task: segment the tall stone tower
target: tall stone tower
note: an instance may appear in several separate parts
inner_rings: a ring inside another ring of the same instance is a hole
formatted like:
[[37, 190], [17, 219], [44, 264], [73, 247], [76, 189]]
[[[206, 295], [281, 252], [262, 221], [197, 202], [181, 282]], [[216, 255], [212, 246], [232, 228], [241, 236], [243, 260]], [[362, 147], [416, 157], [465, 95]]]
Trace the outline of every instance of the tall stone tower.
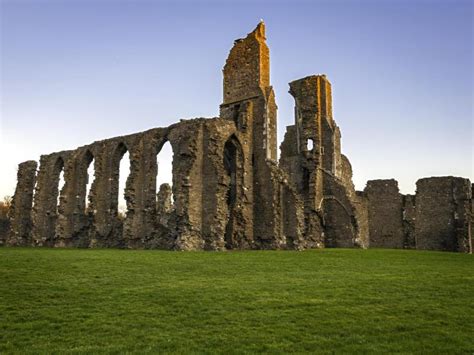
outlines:
[[250, 165], [247, 171], [251, 172], [252, 189], [253, 223], [253, 234], [256, 245], [263, 248], [274, 247], [279, 243], [277, 239], [281, 236], [281, 222], [275, 207], [279, 186], [271, 182], [276, 168], [277, 154], [277, 109], [274, 92], [270, 84], [270, 70], [269, 49], [265, 41], [265, 25], [262, 20], [256, 28], [243, 39], [236, 39], [227, 59], [223, 71], [223, 102], [220, 107], [220, 117], [234, 122], [238, 132], [237, 137], [242, 145], [245, 159]]
[[[254, 159], [259, 160], [271, 159], [275, 161], [277, 157], [277, 138], [276, 134], [277, 124], [275, 97], [273, 90], [270, 84], [270, 68], [269, 49], [265, 41], [265, 25], [262, 20], [257, 26], [246, 38], [236, 40], [226, 61], [223, 71], [224, 76], [223, 83], [223, 102], [220, 108], [221, 117], [235, 120], [238, 129], [243, 130], [250, 127], [253, 132], [252, 140], [254, 144]], [[252, 116], [250, 123], [247, 116]]]
[[305, 235], [308, 240], [314, 242], [313, 246], [338, 246], [349, 247], [354, 245], [357, 233], [357, 227], [354, 223], [354, 209], [351, 199], [355, 193], [351, 178], [351, 169], [349, 161], [341, 154], [340, 131], [332, 115], [332, 106], [331, 85], [325, 75], [314, 75], [290, 82], [290, 94], [295, 98], [295, 124], [288, 127], [282, 147], [280, 162], [282, 168], [289, 173], [291, 181], [296, 187], [304, 202], [305, 222]]

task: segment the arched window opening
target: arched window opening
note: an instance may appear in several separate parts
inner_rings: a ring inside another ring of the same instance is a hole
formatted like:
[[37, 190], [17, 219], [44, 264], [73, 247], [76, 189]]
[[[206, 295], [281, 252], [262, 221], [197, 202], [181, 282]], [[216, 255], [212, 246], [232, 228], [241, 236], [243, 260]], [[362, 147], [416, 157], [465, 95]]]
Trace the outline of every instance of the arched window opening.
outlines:
[[84, 205], [85, 207], [85, 211], [88, 212], [91, 199], [90, 193], [93, 182], [95, 179], [95, 160], [91, 152], [87, 151], [85, 158], [85, 160], [87, 167], [86, 182], [85, 201]]
[[[174, 197], [172, 193], [173, 177], [172, 170], [173, 156], [173, 152], [171, 144], [167, 141], [159, 150], [156, 158], [157, 160], [157, 176], [156, 180], [157, 202], [157, 206], [158, 210], [162, 204], [165, 210], [170, 209], [169, 203], [174, 204]], [[160, 198], [165, 200], [161, 201], [160, 202]]]
[[242, 184], [243, 170], [243, 159], [241, 147], [238, 140], [233, 135], [226, 143], [224, 147], [223, 162], [224, 168], [229, 178], [229, 182], [226, 199], [228, 210], [228, 219], [225, 231], [225, 240], [226, 248], [230, 249], [235, 246], [234, 234], [235, 230], [235, 222], [239, 196], [239, 188]]
[[311, 138], [310, 137], [307, 141], [307, 151], [312, 152], [314, 148], [314, 140]]
[[121, 155], [119, 167], [118, 186], [118, 202], [117, 209], [119, 219], [124, 219], [126, 217], [127, 207], [125, 196], [126, 182], [130, 172], [130, 156], [128, 151], [124, 145], [120, 145], [119, 148], [119, 154]]
[[236, 197], [236, 168], [237, 170], [236, 161], [237, 157], [236, 156], [236, 148], [232, 141], [228, 141], [225, 146], [224, 153], [224, 165], [225, 169], [230, 178], [230, 182], [228, 191], [227, 196], [227, 204], [232, 207], [235, 203]]
[[55, 168], [55, 173], [58, 178], [58, 184], [56, 194], [56, 211], [58, 214], [59, 210], [61, 192], [63, 189], [65, 184], [64, 175], [64, 162], [62, 158], [59, 158], [56, 163]]

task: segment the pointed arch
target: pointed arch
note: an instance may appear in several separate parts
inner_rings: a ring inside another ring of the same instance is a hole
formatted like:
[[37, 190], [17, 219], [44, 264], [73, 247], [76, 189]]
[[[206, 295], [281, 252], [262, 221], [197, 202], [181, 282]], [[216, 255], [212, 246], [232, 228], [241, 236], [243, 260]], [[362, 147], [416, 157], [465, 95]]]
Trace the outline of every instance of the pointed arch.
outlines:
[[127, 180], [130, 174], [130, 150], [124, 142], [117, 143], [117, 145], [112, 155], [112, 180], [113, 182], [111, 188], [112, 200], [112, 204], [111, 206], [113, 211], [118, 217], [123, 218], [126, 216], [127, 210], [127, 203], [125, 197], [125, 192]]
[[56, 214], [60, 213], [59, 212], [61, 192], [64, 187], [65, 182], [64, 179], [64, 169], [65, 165], [64, 160], [60, 155], [56, 160], [54, 164], [52, 173], [53, 181], [55, 181], [55, 188], [53, 189], [53, 193], [55, 197], [56, 205]]
[[84, 206], [83, 208], [85, 213], [89, 212], [89, 205], [91, 202], [91, 189], [93, 182], [95, 178], [95, 159], [93, 154], [89, 148], [84, 153], [82, 158], [82, 162], [81, 166], [83, 166], [84, 172], [84, 184], [85, 188], [84, 193]]
[[[160, 186], [164, 184], [168, 184], [172, 189], [173, 185], [173, 168], [174, 150], [172, 145], [170, 141], [166, 137], [157, 145], [156, 154], [157, 171], [156, 178], [156, 192], [160, 191]], [[171, 197], [173, 201], [174, 199], [173, 193]], [[159, 201], [156, 202], [159, 203]]]
[[228, 217], [225, 230], [225, 242], [226, 248], [231, 249], [235, 247], [239, 242], [238, 237], [236, 234], [236, 220], [241, 210], [243, 191], [243, 166], [244, 159], [242, 147], [238, 139], [235, 135], [231, 135], [225, 143], [224, 145], [223, 158], [223, 163], [224, 169], [228, 177], [228, 187], [226, 195], [226, 202], [228, 210]]

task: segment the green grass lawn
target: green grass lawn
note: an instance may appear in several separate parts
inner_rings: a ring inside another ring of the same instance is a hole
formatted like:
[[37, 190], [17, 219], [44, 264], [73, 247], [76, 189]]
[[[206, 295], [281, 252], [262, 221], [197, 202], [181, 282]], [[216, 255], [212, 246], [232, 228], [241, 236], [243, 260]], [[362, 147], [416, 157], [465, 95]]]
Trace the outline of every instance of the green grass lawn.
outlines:
[[0, 353], [21, 352], [158, 352], [241, 353], [267, 352], [276, 353], [299, 352], [374, 353], [389, 352], [446, 353], [474, 353], [474, 256], [464, 254], [394, 250], [362, 250], [332, 249], [307, 251], [185, 252], [111, 250], [79, 250], [0, 248]]

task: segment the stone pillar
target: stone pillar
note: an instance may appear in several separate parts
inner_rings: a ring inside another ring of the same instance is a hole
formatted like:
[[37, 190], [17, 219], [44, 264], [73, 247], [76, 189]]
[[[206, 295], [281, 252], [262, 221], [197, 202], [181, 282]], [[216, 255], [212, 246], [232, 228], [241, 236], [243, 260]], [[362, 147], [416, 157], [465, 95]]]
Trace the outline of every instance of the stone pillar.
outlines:
[[55, 246], [62, 247], [88, 247], [89, 243], [88, 230], [90, 226], [90, 219], [86, 212], [86, 188], [89, 179], [93, 179], [94, 177], [89, 177], [87, 171], [89, 166], [94, 158], [90, 148], [80, 148], [72, 153], [68, 163], [65, 167], [64, 174], [65, 184], [60, 201], [58, 220], [56, 226], [56, 235]]
[[[226, 250], [225, 239], [226, 225], [228, 220], [227, 205], [228, 177], [223, 164], [224, 156], [224, 149], [227, 138], [236, 133], [236, 128], [230, 121], [223, 119], [208, 121], [204, 126], [203, 143], [202, 196], [202, 233], [205, 244], [205, 249], [210, 250]], [[244, 177], [248, 187], [252, 183], [247, 173]], [[245, 192], [246, 202], [252, 190]], [[247, 229], [246, 238], [251, 237], [251, 233]], [[251, 214], [252, 210], [250, 205], [246, 209]], [[248, 171], [248, 164], [244, 167], [244, 171]], [[242, 149], [248, 149], [248, 146], [243, 145]]]
[[157, 150], [166, 140], [162, 137], [161, 142], [157, 142], [150, 136], [143, 136], [134, 146], [130, 154], [130, 174], [127, 181], [125, 196], [127, 203], [127, 215], [124, 224], [123, 236], [128, 248], [143, 248], [147, 247], [155, 236], [154, 229], [155, 225], [156, 189], [157, 164], [156, 159]]
[[201, 230], [202, 222], [202, 200], [203, 138], [203, 122], [196, 120], [192, 121], [182, 122], [170, 131], [168, 137], [174, 152], [173, 159], [173, 194], [175, 203], [176, 221], [176, 236], [175, 249], [180, 250], [203, 250], [205, 245]]
[[32, 211], [33, 193], [36, 180], [36, 173], [37, 165], [36, 161], [27, 161], [19, 164], [17, 176], [17, 185], [10, 209], [9, 215], [11, 223], [10, 233], [7, 240], [7, 245], [16, 246], [31, 245]]
[[54, 246], [55, 231], [58, 214], [57, 198], [59, 193], [58, 189], [60, 173], [65, 164], [64, 160], [68, 156], [68, 152], [62, 152], [41, 156], [40, 160], [40, 164], [34, 198], [32, 238], [34, 246]]
[[[91, 232], [90, 247], [124, 247], [124, 242], [122, 236], [122, 230], [123, 222], [118, 215], [118, 195], [120, 162], [123, 156], [128, 150], [126, 145], [122, 136], [117, 138], [102, 142], [96, 146], [95, 165], [95, 179], [90, 192], [91, 197], [90, 202], [90, 206], [93, 216], [93, 226]], [[121, 173], [128, 175], [128, 172]]]

